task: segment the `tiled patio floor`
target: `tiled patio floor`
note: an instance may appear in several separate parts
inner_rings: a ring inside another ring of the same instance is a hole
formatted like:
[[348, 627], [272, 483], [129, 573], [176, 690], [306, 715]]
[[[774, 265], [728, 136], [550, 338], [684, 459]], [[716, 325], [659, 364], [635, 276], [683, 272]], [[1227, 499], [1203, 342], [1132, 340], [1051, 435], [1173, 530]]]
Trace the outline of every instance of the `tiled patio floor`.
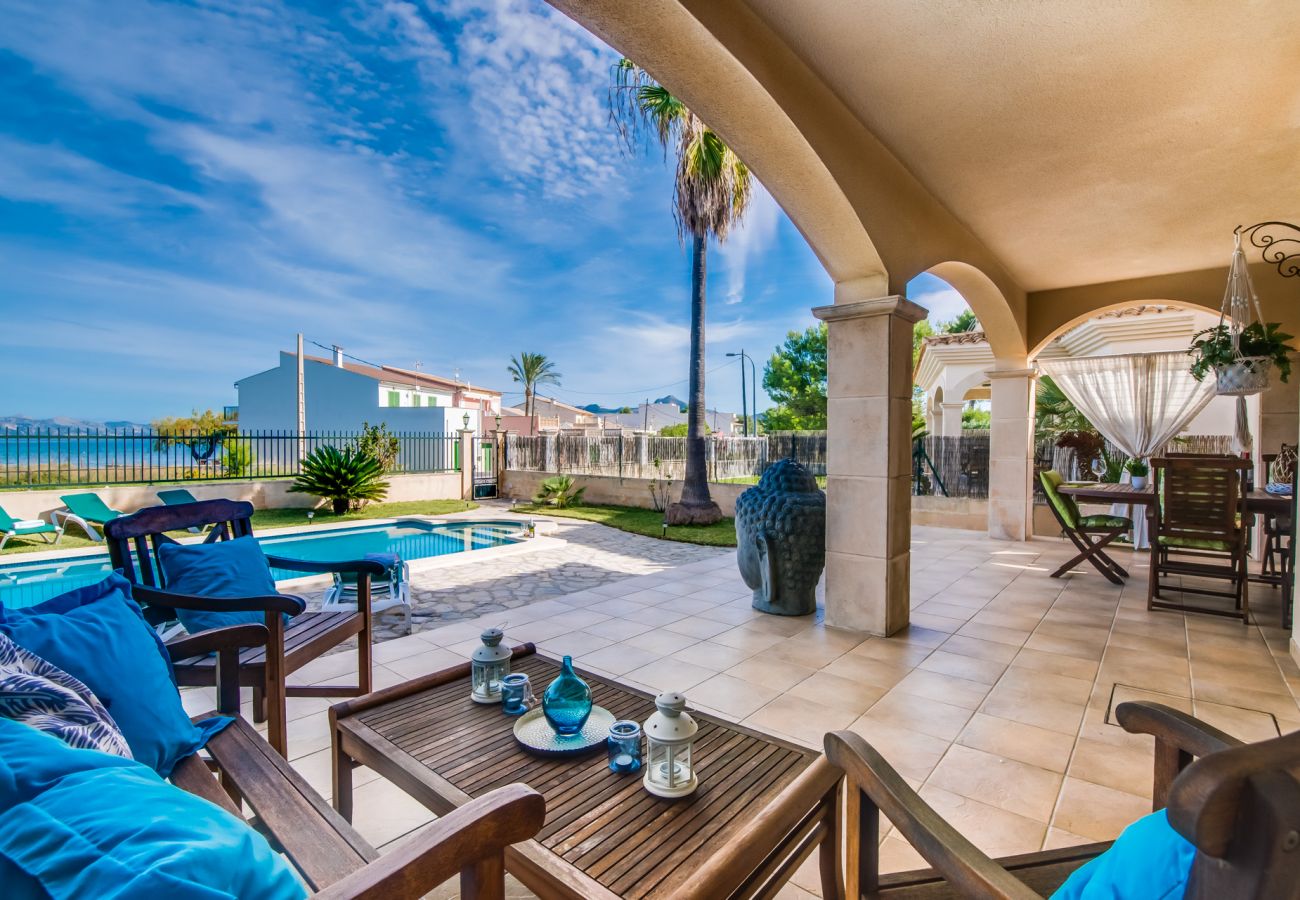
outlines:
[[[1252, 585], [1259, 626], [1205, 616], [1145, 611], [1146, 558], [1118, 551], [1133, 577], [1120, 589], [1090, 571], [1057, 580], [1047, 574], [1072, 553], [1058, 540], [1008, 545], [971, 532], [917, 527], [913, 535], [913, 626], [889, 640], [827, 628], [813, 617], [788, 619], [756, 614], [729, 554], [511, 610], [508, 641], [533, 641], [550, 654], [572, 654], [578, 664], [654, 690], [681, 689], [692, 705], [817, 748], [825, 731], [846, 728], [862, 733], [953, 825], [990, 854], [1000, 855], [1111, 838], [1150, 807], [1151, 739], [1129, 735], [1107, 720], [1110, 706], [1127, 698], [1152, 698], [1188, 711], [1244, 739], [1255, 740], [1300, 728], [1300, 671], [1288, 655], [1273, 591]], [[463, 622], [377, 645], [376, 683], [383, 686], [463, 660], [477, 642], [478, 630], [490, 622]], [[396, 840], [432, 818], [399, 790], [373, 775], [358, 777], [357, 825], [377, 846]], [[291, 700], [290, 749], [296, 765], [327, 796], [330, 786], [325, 700]], [[906, 842], [890, 833], [882, 845], [882, 863], [892, 869], [921, 864]], [[350, 654], [315, 661], [305, 680], [344, 678], [354, 658]], [[816, 887], [816, 877], [806, 870], [786, 893], [803, 898]]]

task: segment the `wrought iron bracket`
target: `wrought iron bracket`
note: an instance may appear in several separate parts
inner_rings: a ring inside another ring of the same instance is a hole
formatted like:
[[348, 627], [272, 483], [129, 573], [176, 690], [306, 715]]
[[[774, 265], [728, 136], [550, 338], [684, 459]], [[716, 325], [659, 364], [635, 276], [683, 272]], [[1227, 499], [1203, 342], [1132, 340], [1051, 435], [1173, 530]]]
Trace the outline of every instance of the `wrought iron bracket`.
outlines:
[[1240, 235], [1247, 239], [1251, 245], [1261, 250], [1261, 256], [1264, 261], [1276, 265], [1279, 274], [1286, 278], [1300, 276], [1300, 226], [1278, 221], [1267, 221], [1245, 227], [1239, 226], [1234, 230], [1234, 234]]

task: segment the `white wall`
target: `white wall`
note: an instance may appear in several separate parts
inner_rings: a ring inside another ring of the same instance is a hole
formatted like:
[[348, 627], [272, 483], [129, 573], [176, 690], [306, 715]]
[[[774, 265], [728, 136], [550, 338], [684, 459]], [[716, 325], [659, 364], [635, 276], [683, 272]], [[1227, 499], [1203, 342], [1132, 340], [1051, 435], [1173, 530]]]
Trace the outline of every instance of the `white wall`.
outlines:
[[[130, 512], [146, 507], [161, 505], [155, 491], [173, 488], [186, 488], [199, 500], [224, 498], [251, 501], [256, 508], [316, 508], [325, 504], [311, 495], [287, 492], [292, 479], [265, 479], [214, 483], [167, 484], [102, 487], [68, 487], [59, 489], [0, 492], [0, 505], [14, 518], [49, 518], [49, 512], [63, 508], [60, 495], [94, 491], [112, 508]], [[414, 474], [396, 474], [389, 477], [388, 501], [455, 499], [462, 497], [461, 472]], [[74, 525], [72, 533], [78, 533]]]

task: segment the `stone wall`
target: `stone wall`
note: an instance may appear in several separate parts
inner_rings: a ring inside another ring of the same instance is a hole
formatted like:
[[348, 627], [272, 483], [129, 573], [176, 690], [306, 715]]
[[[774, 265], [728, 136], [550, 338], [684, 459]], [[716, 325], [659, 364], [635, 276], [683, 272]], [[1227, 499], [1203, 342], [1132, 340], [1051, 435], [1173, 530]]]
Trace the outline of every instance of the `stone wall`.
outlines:
[[[159, 505], [156, 491], [174, 488], [186, 488], [199, 500], [222, 498], [251, 501], [256, 508], [311, 508], [321, 505], [319, 499], [310, 495], [287, 492], [293, 480], [286, 478], [218, 482], [97, 487], [93, 486], [0, 492], [0, 507], [17, 519], [48, 518], [48, 512], [62, 508], [61, 495], [94, 491], [111, 507], [128, 512], [147, 506]], [[390, 476], [387, 501], [458, 499], [462, 496], [461, 472], [400, 474]]]
[[[614, 476], [573, 475], [575, 483], [586, 488], [584, 500], [597, 505], [616, 505], [651, 509], [653, 505], [648, 479], [619, 478]], [[499, 491], [501, 497], [529, 501], [537, 494], [541, 482], [553, 474], [526, 470], [508, 470], [502, 473]], [[709, 487], [711, 495], [726, 517], [734, 516], [735, 501], [741, 492], [752, 485], [745, 484], [711, 483]], [[673, 500], [677, 499], [681, 485], [680, 481], [673, 481]]]

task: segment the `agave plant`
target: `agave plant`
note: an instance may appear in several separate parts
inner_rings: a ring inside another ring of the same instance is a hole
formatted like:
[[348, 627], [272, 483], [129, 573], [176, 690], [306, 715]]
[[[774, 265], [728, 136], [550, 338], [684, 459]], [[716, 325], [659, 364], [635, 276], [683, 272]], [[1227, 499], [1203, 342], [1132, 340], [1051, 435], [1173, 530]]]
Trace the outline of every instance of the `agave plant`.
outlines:
[[574, 480], [570, 475], [558, 475], [547, 478], [541, 482], [535, 501], [559, 508], [564, 508], [581, 503], [586, 487], [575, 487]]
[[341, 451], [333, 446], [323, 446], [314, 450], [302, 460], [301, 471], [287, 491], [312, 494], [330, 501], [335, 515], [343, 515], [352, 507], [363, 501], [385, 499], [389, 484], [384, 478], [383, 464], [372, 455], [349, 447]]

